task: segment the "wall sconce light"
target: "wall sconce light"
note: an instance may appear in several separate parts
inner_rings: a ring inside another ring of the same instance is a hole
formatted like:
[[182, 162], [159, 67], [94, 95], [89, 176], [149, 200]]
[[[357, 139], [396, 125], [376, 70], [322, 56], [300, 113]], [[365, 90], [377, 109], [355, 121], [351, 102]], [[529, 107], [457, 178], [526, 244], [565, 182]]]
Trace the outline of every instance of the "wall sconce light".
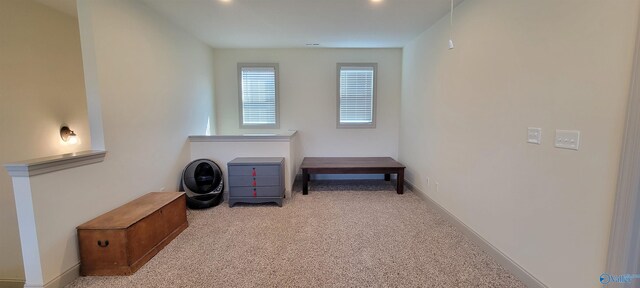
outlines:
[[60, 130], [60, 136], [63, 141], [69, 144], [75, 144], [79, 141], [78, 140], [76, 133], [73, 131], [67, 126], [63, 126]]

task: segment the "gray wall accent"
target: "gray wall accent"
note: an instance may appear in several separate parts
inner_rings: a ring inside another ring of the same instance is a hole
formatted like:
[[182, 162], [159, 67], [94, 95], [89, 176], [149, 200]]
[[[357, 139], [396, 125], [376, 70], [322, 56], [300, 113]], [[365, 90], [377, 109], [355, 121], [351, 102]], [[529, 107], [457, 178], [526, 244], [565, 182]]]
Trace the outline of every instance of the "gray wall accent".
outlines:
[[3, 164], [11, 177], [25, 177], [48, 173], [80, 166], [101, 162], [104, 160], [107, 151], [91, 150], [79, 152], [59, 155], [22, 161], [22, 162]]
[[544, 284], [519, 265], [513, 260], [465, 224], [454, 215], [452, 214], [428, 196], [427, 194], [416, 187], [410, 182], [405, 180], [405, 184], [408, 189], [414, 192], [424, 200], [433, 209], [443, 216], [459, 230], [469, 238], [473, 242], [495, 259], [497, 263], [504, 267], [521, 281], [528, 287], [533, 288], [548, 288]]
[[[606, 272], [611, 275], [636, 274], [640, 273], [640, 140], [640, 26], [637, 34], [630, 91], [627, 109], [627, 114], [623, 144], [621, 155], [615, 204], [610, 237]], [[640, 281], [636, 279], [631, 283], [618, 287], [640, 287]]]

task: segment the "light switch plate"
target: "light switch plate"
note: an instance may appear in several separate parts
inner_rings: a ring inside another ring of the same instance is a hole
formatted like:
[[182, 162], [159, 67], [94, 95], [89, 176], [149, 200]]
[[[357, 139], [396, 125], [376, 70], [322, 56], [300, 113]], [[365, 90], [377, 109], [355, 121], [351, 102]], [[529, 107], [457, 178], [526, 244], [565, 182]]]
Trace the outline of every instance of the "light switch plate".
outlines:
[[528, 136], [527, 141], [528, 143], [537, 144], [541, 144], [541, 128], [529, 127], [528, 128]]
[[567, 149], [578, 150], [580, 142], [580, 131], [574, 130], [556, 130], [555, 141], [555, 147], [560, 148]]

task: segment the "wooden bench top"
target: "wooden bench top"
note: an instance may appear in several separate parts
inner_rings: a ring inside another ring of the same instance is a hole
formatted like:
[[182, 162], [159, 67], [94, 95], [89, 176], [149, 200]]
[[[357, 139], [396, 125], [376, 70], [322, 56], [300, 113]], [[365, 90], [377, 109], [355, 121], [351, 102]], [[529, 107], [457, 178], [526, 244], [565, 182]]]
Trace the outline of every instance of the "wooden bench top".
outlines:
[[382, 168], [405, 168], [405, 166], [390, 157], [304, 157], [303, 161], [301, 165], [301, 169], [330, 168]]

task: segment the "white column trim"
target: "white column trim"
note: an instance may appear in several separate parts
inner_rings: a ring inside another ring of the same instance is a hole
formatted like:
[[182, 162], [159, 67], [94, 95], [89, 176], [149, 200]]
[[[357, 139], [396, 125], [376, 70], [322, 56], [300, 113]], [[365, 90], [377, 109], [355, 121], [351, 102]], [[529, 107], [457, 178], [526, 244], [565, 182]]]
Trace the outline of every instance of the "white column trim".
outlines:
[[83, 66], [87, 106], [87, 114], [89, 118], [90, 133], [92, 149], [97, 150], [106, 150], [101, 103], [101, 99], [98, 75], [97, 60], [95, 48], [95, 43], [93, 27], [93, 18], [91, 6], [95, 5], [89, 1], [76, 0], [79, 28]]
[[12, 163], [4, 165], [9, 174], [12, 178], [21, 245], [25, 275], [25, 279], [24, 287], [61, 287], [67, 284], [74, 279], [77, 274], [77, 269], [70, 269], [70, 272], [65, 272], [64, 277], [55, 278], [51, 283], [44, 283], [43, 267], [38, 237], [38, 230], [32, 196], [31, 183], [31, 177], [33, 176], [100, 162], [104, 160], [107, 151], [95, 151], [91, 150], [74, 153], [58, 155]]
[[31, 286], [44, 286], [44, 276], [42, 270], [38, 240], [37, 228], [30, 184], [30, 178], [28, 177], [12, 177], [14, 192], [21, 245], [26, 282], [24, 287]]
[[[609, 245], [607, 264], [607, 271], [603, 271], [611, 275], [632, 274], [640, 273], [640, 162], [640, 25], [636, 40], [635, 51], [625, 127], [625, 131], [620, 161], [617, 189]], [[640, 281], [635, 281], [627, 287], [640, 287]]]

